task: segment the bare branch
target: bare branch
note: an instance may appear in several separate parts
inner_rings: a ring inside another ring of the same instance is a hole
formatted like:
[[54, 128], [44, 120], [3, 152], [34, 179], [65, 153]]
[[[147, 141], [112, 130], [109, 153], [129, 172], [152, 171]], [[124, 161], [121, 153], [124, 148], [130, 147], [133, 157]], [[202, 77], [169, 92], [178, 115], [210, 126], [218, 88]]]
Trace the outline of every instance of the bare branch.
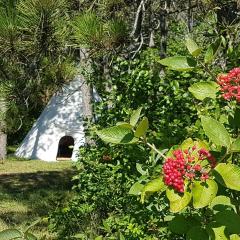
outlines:
[[131, 32], [131, 36], [140, 35], [143, 21], [144, 15], [143, 17], [145, 10], [145, 2], [146, 1], [142, 0], [139, 5], [137, 10], [135, 19], [132, 34]]

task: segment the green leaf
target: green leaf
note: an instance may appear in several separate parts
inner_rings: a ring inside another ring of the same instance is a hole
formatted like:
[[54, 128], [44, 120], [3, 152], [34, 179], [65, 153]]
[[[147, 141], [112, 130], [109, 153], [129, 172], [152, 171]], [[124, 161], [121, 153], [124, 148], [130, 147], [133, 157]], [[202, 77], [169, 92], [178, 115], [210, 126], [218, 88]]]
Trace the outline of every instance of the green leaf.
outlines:
[[96, 132], [97, 134], [104, 142], [118, 144], [128, 144], [135, 143], [139, 140], [138, 139], [134, 137], [134, 135], [131, 129], [126, 128], [120, 125], [121, 126], [116, 126], [100, 130]]
[[133, 129], [133, 126], [131, 124], [124, 122], [119, 122], [115, 124], [117, 125], [115, 126], [119, 126], [130, 129]]
[[229, 164], [224, 163], [220, 163], [214, 168], [214, 172], [213, 172], [216, 179], [219, 183], [228, 188], [235, 190], [240, 191], [240, 167], [237, 166], [233, 164], [227, 163]]
[[202, 101], [203, 100], [206, 98], [210, 98], [214, 99], [216, 98], [216, 94], [219, 90], [219, 88], [218, 84], [212, 81], [208, 81], [210, 82], [203, 82], [195, 83], [187, 89], [191, 92], [195, 98]]
[[125, 240], [125, 239], [124, 235], [120, 232], [119, 233], [119, 240]]
[[230, 240], [240, 240], [240, 236], [236, 235], [238, 234], [232, 234], [234, 235], [230, 235]]
[[183, 150], [187, 150], [192, 147], [194, 146], [194, 142], [191, 138], [187, 138], [189, 139], [184, 140], [181, 145], [181, 149]]
[[219, 49], [221, 45], [221, 39], [217, 39], [214, 43], [210, 44], [210, 45], [207, 50], [205, 54], [204, 61], [205, 63], [209, 63], [213, 61], [216, 56]]
[[214, 219], [218, 224], [222, 226], [226, 226], [227, 229], [229, 233], [234, 234], [240, 234], [240, 216], [234, 212], [229, 210], [225, 210], [225, 211], [218, 212], [218, 213], [214, 215]]
[[183, 56], [173, 56], [175, 57], [170, 57], [160, 60], [159, 63], [170, 68], [174, 70], [183, 71], [191, 70], [195, 68], [197, 64], [197, 62], [192, 58], [187, 57]]
[[133, 184], [129, 191], [129, 194], [132, 195], [140, 195], [140, 194], [144, 187], [144, 185], [139, 183], [140, 182], [137, 182]]
[[192, 56], [197, 57], [201, 52], [201, 48], [199, 48], [196, 42], [190, 38], [188, 38], [187, 37], [186, 42], [185, 44], [189, 52]]
[[181, 211], [186, 207], [187, 207], [190, 202], [192, 197], [192, 193], [187, 191], [186, 190], [183, 194], [177, 193], [172, 189], [167, 188], [166, 195], [170, 202], [170, 211], [174, 213], [180, 212]]
[[38, 219], [34, 221], [29, 225], [26, 227], [26, 230], [25, 228], [23, 232], [27, 233], [29, 230], [38, 224], [42, 221], [43, 221], [42, 218], [38, 218]]
[[204, 149], [209, 150], [209, 148], [208, 144], [203, 141], [202, 141], [198, 139], [198, 140], [194, 142], [198, 150], [199, 149]]
[[204, 229], [199, 226], [196, 226], [192, 228], [187, 232], [186, 239], [189, 240], [208, 240], [209, 238], [207, 233]]
[[101, 235], [102, 236], [98, 236], [94, 239], [97, 240], [103, 240], [103, 236]]
[[139, 138], [145, 136], [149, 126], [148, 118], [146, 117], [145, 116], [139, 124], [136, 130], [134, 135]]
[[135, 126], [139, 120], [141, 114], [142, 108], [143, 107], [139, 107], [137, 110], [133, 111], [133, 112], [130, 119], [130, 125]]
[[230, 239], [226, 236], [226, 227], [224, 226], [220, 226], [218, 227], [212, 227], [211, 230], [213, 231], [213, 235], [214, 235], [212, 239], [217, 240], [226, 240]]
[[214, 210], [217, 211], [222, 211], [226, 210], [230, 208], [235, 210], [235, 206], [231, 203], [231, 199], [229, 197], [222, 195], [218, 196], [216, 196], [212, 201], [209, 207]]
[[30, 233], [26, 233], [25, 236], [26, 240], [37, 240], [37, 237], [34, 235]]
[[196, 181], [193, 184], [192, 192], [193, 198], [193, 204], [194, 208], [202, 208], [209, 205], [216, 195], [218, 190], [218, 186], [216, 182], [213, 180], [208, 179], [206, 182]]
[[232, 143], [231, 147], [231, 151], [234, 152], [240, 152], [240, 138], [238, 138]]
[[1, 231], [0, 234], [0, 240], [8, 240], [17, 239], [21, 239], [22, 237], [22, 236], [21, 232], [16, 229], [6, 229], [8, 230]]
[[184, 140], [181, 145], [182, 146], [180, 146], [182, 150], [189, 150], [187, 149], [194, 147], [192, 146], [196, 146], [197, 149], [201, 149], [203, 148], [207, 150], [209, 150], [209, 146], [204, 142], [198, 139], [195, 141], [194, 142], [191, 138], [187, 138], [189, 139]]
[[177, 215], [179, 216], [174, 217], [174, 219], [169, 222], [169, 230], [174, 233], [179, 234], [184, 234], [188, 232], [190, 225], [187, 219], [181, 215]]
[[141, 198], [141, 202], [144, 203], [145, 198], [146, 194], [157, 192], [161, 191], [161, 192], [165, 191], [166, 187], [163, 181], [162, 177], [155, 179], [147, 183], [144, 187], [142, 191]]
[[236, 108], [235, 113], [234, 111], [234, 116], [229, 115], [228, 117], [228, 121], [232, 128], [236, 128], [239, 129], [240, 127], [240, 120], [239, 122], [240, 116], [240, 108]]
[[235, 111], [234, 116], [234, 120], [233, 118], [234, 124], [234, 126], [238, 128], [240, 128], [240, 120], [239, 122], [240, 116], [240, 108], [237, 108]]
[[229, 148], [231, 144], [231, 140], [229, 135], [227, 131], [223, 125], [221, 123], [214, 119], [210, 117], [208, 117], [202, 116], [201, 119], [202, 126], [205, 133], [211, 141], [215, 144], [219, 146], [225, 146], [228, 148]]
[[136, 168], [138, 172], [142, 175], [147, 175], [148, 173], [148, 168], [147, 170], [143, 170], [142, 168], [142, 164], [138, 163], [136, 163]]

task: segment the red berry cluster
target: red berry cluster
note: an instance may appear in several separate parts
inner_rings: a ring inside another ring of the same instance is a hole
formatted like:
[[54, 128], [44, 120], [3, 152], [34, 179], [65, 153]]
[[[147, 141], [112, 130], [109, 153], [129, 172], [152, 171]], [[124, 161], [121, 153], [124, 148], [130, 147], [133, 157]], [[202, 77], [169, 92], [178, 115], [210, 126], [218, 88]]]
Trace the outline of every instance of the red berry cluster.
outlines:
[[168, 158], [164, 164], [163, 167], [164, 177], [164, 181], [166, 185], [171, 186], [177, 191], [180, 192], [184, 192], [184, 177], [183, 177], [186, 172], [185, 167], [186, 163], [185, 161], [183, 152], [179, 149], [177, 150], [175, 150], [174, 153], [175, 158]]
[[217, 81], [221, 88], [222, 96], [225, 100], [232, 100], [236, 99], [237, 102], [240, 102], [240, 68], [235, 68], [231, 70], [230, 70], [228, 74], [222, 74], [218, 76]]
[[[212, 156], [210, 152], [205, 149], [198, 149], [194, 146], [184, 151], [179, 149], [173, 151], [173, 157], [169, 157], [163, 165], [164, 181], [167, 186], [170, 186], [178, 192], [183, 193], [184, 191], [184, 180], [186, 179], [191, 181], [196, 180], [206, 181], [209, 177], [209, 170], [216, 166], [216, 159]], [[203, 168], [202, 164], [204, 160], [208, 160], [204, 164]]]

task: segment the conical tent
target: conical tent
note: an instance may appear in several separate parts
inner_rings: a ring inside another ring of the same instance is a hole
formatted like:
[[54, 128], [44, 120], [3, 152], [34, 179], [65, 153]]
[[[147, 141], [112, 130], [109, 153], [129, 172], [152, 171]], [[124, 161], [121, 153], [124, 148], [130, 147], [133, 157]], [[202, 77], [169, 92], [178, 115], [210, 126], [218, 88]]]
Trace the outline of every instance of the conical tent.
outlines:
[[78, 151], [80, 146], [84, 145], [85, 141], [83, 122], [83, 113], [82, 94], [81, 87], [84, 81], [81, 77], [77, 77], [68, 84], [64, 85], [61, 91], [60, 91], [51, 98], [48, 104], [27, 135], [15, 153], [16, 156], [31, 159], [40, 159], [46, 161], [54, 161], [69, 158], [73, 160], [77, 160]]

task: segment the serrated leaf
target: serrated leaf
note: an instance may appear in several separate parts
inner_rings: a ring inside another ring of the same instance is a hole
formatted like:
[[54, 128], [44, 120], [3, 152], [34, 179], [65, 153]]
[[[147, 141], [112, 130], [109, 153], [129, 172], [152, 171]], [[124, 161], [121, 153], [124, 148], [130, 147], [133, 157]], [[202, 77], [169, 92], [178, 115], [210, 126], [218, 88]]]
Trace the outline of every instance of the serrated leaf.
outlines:
[[116, 126], [108, 128], [101, 130], [99, 130], [96, 132], [97, 134], [104, 142], [118, 144], [127, 144], [136, 143], [138, 140], [138, 138], [135, 138], [133, 133], [131, 129], [126, 128], [120, 125], [121, 126]]
[[180, 212], [181, 211], [186, 207], [187, 207], [190, 202], [192, 197], [192, 193], [187, 191], [186, 190], [183, 194], [177, 193], [172, 189], [169, 189], [169, 187], [166, 191], [166, 195], [170, 203], [170, 211], [174, 213]]
[[159, 63], [170, 68], [174, 70], [181, 71], [186, 71], [194, 69], [197, 65], [197, 62], [192, 58], [187, 57], [183, 56], [173, 56], [175, 57], [170, 57], [160, 60]]
[[129, 191], [129, 194], [132, 195], [140, 195], [140, 194], [142, 191], [144, 187], [144, 185], [138, 182], [137, 182], [133, 184]]
[[240, 152], [240, 138], [238, 138], [232, 143], [231, 147], [231, 151], [234, 152]]
[[6, 229], [8, 230], [4, 230], [0, 232], [0, 240], [6, 240], [21, 239], [22, 237], [22, 236], [21, 232], [16, 229]]
[[144, 117], [141, 121], [136, 129], [134, 136], [139, 138], [145, 136], [149, 126], [148, 118], [146, 117]]
[[201, 48], [199, 48], [196, 42], [190, 38], [188, 38], [187, 37], [186, 42], [185, 44], [189, 52], [192, 56], [197, 57], [201, 52]]
[[194, 208], [202, 208], [208, 206], [212, 201], [215, 197], [217, 193], [218, 189], [218, 187], [217, 183], [213, 180], [208, 179], [206, 182], [196, 181], [193, 184], [192, 192], [193, 198], [193, 204]]
[[229, 233], [234, 234], [240, 234], [240, 216], [234, 212], [229, 210], [224, 210], [226, 211], [219, 212], [215, 215], [214, 216], [214, 220], [221, 226], [226, 226], [227, 229]]
[[130, 118], [130, 125], [135, 126], [139, 120], [141, 114], [142, 108], [143, 107], [139, 107], [137, 110], [133, 111], [133, 112]]
[[214, 119], [210, 117], [208, 117], [202, 116], [201, 119], [202, 126], [205, 133], [211, 141], [215, 144], [219, 146], [224, 146], [228, 148], [230, 148], [231, 142], [230, 136], [225, 128], [221, 123]]
[[221, 45], [221, 39], [217, 39], [214, 43], [210, 44], [205, 54], [204, 61], [205, 63], [209, 63], [213, 61], [216, 56], [219, 49]]
[[189, 240], [208, 240], [209, 238], [208, 234], [207, 234], [206, 230], [205, 230], [199, 226], [199, 227], [197, 226], [192, 228], [187, 232], [186, 239]]
[[161, 191], [162, 192], [166, 190], [166, 187], [163, 181], [162, 177], [160, 177], [158, 178], [153, 180], [147, 183], [144, 187], [142, 191], [141, 198], [141, 202], [143, 203], [145, 199], [146, 194], [157, 192]]
[[214, 168], [214, 172], [213, 172], [216, 179], [219, 183], [228, 188], [235, 190], [240, 191], [240, 167], [237, 166], [233, 164], [228, 163], [220, 163]]
[[219, 87], [218, 84], [212, 81], [208, 81], [210, 82], [203, 82], [195, 83], [187, 89], [193, 94], [193, 95], [195, 98], [202, 101], [203, 100], [206, 98], [210, 98], [215, 99], [216, 97], [217, 92], [219, 91]]

